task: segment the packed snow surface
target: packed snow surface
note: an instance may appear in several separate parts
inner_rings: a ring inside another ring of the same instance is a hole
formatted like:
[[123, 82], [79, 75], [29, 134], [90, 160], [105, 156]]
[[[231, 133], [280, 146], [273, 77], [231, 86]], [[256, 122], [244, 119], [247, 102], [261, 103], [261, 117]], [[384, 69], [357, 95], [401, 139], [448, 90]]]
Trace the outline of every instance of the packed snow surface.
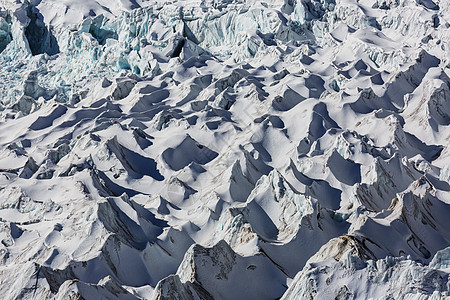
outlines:
[[443, 299], [449, 296], [450, 250], [450, 0], [204, 0], [200, 1], [102, 0], [1, 0], [0, 7], [0, 298], [7, 299]]

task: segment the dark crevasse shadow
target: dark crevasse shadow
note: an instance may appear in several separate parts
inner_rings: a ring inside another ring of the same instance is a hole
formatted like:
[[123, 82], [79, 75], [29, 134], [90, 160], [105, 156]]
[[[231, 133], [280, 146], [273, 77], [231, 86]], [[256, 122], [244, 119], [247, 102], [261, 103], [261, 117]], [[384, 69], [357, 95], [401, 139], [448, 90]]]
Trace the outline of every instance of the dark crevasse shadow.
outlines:
[[249, 222], [252, 226], [253, 230], [261, 237], [265, 240], [272, 241], [276, 241], [279, 231], [273, 221], [263, 208], [255, 201], [251, 201], [251, 202], [247, 204], [247, 209], [244, 213]]
[[6, 12], [1, 12], [0, 10], [0, 53], [3, 52], [11, 41], [12, 41], [11, 27], [12, 19], [11, 21], [11, 16]]
[[45, 53], [49, 55], [54, 55], [59, 53], [59, 46], [57, 41], [55, 37], [52, 33], [47, 27], [44, 22], [44, 18], [37, 8], [30, 5], [27, 9], [27, 15], [30, 19], [29, 23], [25, 30], [25, 35], [29, 45], [32, 55], [37, 55]]
[[439, 10], [440, 8], [438, 4], [437, 4], [432, 0], [416, 0], [416, 3], [425, 7], [426, 8], [433, 10]]
[[56, 119], [64, 115], [67, 111], [67, 107], [66, 107], [62, 105], [58, 105], [49, 115], [45, 116], [40, 116], [30, 125], [29, 129], [37, 131], [37, 130], [41, 130], [49, 127], [53, 124]]
[[309, 92], [309, 97], [316, 98], [320, 98], [321, 94], [325, 91], [324, 85], [325, 83], [323, 79], [319, 76], [312, 74], [309, 77], [305, 78], [305, 86], [308, 88]]
[[115, 153], [117, 157], [121, 162], [124, 167], [132, 178], [140, 178], [143, 176], [149, 176], [158, 181], [164, 180], [164, 178], [157, 169], [157, 165], [154, 159], [147, 157], [141, 155], [119, 144], [116, 140], [113, 140], [108, 143], [109, 149]]
[[135, 196], [138, 192], [134, 191], [136, 190], [129, 189], [118, 184], [113, 182], [103, 171], [94, 168], [93, 177], [94, 181], [94, 185], [100, 192], [101, 190], [101, 195], [105, 197], [110, 196], [119, 196], [125, 193], [130, 197]]
[[343, 183], [351, 186], [361, 181], [361, 175], [360, 164], [352, 162], [343, 158], [340, 154], [334, 151], [327, 161], [327, 165], [333, 174], [339, 181]]
[[172, 170], [178, 171], [182, 169], [191, 163], [194, 162], [200, 165], [206, 164], [214, 159], [218, 156], [218, 153], [209, 149], [209, 148], [199, 144], [193, 139], [188, 135], [179, 145], [174, 148], [168, 148], [162, 153], [162, 157]]

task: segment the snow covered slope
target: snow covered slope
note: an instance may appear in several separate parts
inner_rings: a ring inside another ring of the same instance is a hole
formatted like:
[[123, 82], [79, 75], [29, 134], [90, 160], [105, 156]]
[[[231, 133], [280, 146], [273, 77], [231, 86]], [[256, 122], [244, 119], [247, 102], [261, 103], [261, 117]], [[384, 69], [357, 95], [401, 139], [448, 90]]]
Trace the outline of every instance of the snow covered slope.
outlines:
[[0, 293], [2, 299], [433, 299], [449, 297], [450, 249], [450, 0], [267, 0], [142, 1], [134, 0], [43, 1], [2, 0], [0, 6]]

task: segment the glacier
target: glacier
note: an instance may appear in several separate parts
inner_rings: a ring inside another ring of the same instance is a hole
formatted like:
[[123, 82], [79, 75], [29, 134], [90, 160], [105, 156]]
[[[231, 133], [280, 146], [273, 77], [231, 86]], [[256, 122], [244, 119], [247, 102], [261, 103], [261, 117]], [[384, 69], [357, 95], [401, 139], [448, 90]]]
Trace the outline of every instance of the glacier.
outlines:
[[0, 290], [3, 299], [446, 299], [450, 294], [450, 1], [446, 0], [173, 0], [169, 1], [131, 0], [4, 0], [0, 2]]

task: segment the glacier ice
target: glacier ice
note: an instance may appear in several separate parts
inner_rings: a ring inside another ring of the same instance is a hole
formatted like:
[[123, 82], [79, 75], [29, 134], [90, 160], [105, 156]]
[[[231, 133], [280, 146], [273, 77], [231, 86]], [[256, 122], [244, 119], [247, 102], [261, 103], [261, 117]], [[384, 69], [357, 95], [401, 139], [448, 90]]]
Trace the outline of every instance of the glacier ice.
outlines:
[[156, 1], [138, 0], [103, 1], [5, 0], [0, 3], [0, 293], [4, 299], [322, 299], [444, 299], [449, 296], [450, 196], [450, 2], [446, 0], [257, 0]]

